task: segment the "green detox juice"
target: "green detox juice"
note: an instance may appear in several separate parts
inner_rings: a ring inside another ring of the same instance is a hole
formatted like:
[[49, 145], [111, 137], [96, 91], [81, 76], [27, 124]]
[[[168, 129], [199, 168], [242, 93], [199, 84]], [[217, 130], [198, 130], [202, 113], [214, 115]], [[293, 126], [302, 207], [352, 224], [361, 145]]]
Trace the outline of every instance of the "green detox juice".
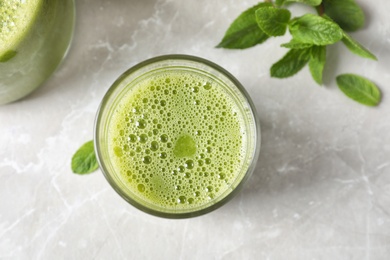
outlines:
[[[226, 78], [206, 70], [208, 65], [202, 64], [203, 60], [193, 60], [186, 56], [180, 58], [173, 56], [170, 65], [161, 66], [165, 61], [152, 63], [150, 70], [130, 80], [125, 74], [120, 80], [124, 87], [118, 93], [104, 124], [104, 144], [96, 144], [100, 149], [104, 146], [105, 154], [99, 161], [103, 164], [109, 161], [108, 175], [114, 175], [115, 186], [129, 202], [150, 213], [174, 218], [198, 215], [216, 207], [229, 197], [241, 182], [247, 177], [256, 156], [258, 137], [258, 128], [250, 102], [245, 95], [225, 82]], [[185, 65], [179, 66], [183, 60]]]
[[63, 58], [68, 48], [72, 36], [74, 23], [74, 0], [0, 0], [0, 104], [8, 103], [24, 97], [43, 83], [53, 72], [57, 67]]

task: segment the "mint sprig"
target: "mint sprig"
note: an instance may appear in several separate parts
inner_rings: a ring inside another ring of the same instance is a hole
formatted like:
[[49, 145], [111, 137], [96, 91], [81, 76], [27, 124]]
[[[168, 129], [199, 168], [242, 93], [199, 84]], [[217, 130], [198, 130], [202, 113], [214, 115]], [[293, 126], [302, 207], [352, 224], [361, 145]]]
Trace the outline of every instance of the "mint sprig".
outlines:
[[89, 141], [82, 145], [76, 152], [72, 158], [71, 167], [73, 172], [77, 174], [85, 174], [90, 173], [98, 169], [99, 166], [97, 160], [94, 150], [94, 146], [93, 141]]
[[[367, 59], [377, 60], [376, 56], [349, 35], [345, 31], [355, 31], [363, 26], [365, 21], [364, 13], [354, 0], [274, 0], [266, 0], [243, 12], [230, 26], [218, 47], [232, 49], [246, 49], [262, 43], [270, 37], [275, 37], [284, 35], [288, 29], [292, 38], [290, 42], [281, 45], [289, 50], [281, 59], [271, 66], [270, 73], [272, 77], [281, 78], [291, 77], [301, 70], [307, 64], [314, 80], [318, 85], [323, 85], [323, 73], [326, 63], [327, 46], [341, 42], [353, 53]], [[293, 3], [305, 4], [314, 7], [319, 15], [307, 14], [292, 18], [290, 11], [286, 8]], [[343, 82], [340, 88], [344, 94], [358, 102], [365, 104], [378, 105], [380, 97], [377, 102], [361, 102], [362, 98], [355, 98], [360, 95], [353, 94], [350, 83], [347, 88], [343, 79], [338, 77], [336, 83]], [[362, 90], [372, 89], [372, 85], [367, 80], [349, 80], [355, 84], [356, 92], [363, 94]]]

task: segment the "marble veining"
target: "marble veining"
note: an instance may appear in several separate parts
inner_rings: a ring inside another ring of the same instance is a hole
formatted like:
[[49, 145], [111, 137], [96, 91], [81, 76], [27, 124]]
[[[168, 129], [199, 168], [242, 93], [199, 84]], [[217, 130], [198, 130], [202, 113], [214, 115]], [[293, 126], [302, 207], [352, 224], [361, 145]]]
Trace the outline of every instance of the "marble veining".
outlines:
[[[78, 0], [76, 30], [72, 47], [65, 61], [52, 78], [31, 95], [18, 102], [0, 107], [0, 259], [300, 259], [390, 259], [390, 105], [387, 85], [390, 79], [390, 30], [389, 1], [378, 0], [374, 3], [357, 0], [363, 7], [367, 16], [367, 26], [352, 35], [375, 53], [379, 61], [366, 60], [348, 53], [345, 47], [339, 44], [329, 48], [324, 87], [319, 87], [313, 82], [307, 69], [287, 80], [272, 79], [269, 75], [269, 67], [286, 52], [279, 45], [290, 40], [288, 35], [267, 41], [262, 45], [244, 51], [215, 49], [231, 21], [241, 12], [258, 2], [225, 0], [206, 1], [154, 0]], [[75, 150], [83, 143], [92, 139], [94, 117], [102, 97], [116, 78], [131, 66], [147, 58], [169, 53], [179, 53], [200, 56], [215, 62], [227, 69], [240, 80], [254, 100], [262, 127], [262, 143], [261, 154], [254, 174], [237, 197], [220, 209], [204, 216], [186, 220], [168, 220], [147, 215], [130, 206], [113, 191], [100, 172], [78, 177], [70, 172], [70, 160]], [[383, 101], [378, 108], [364, 107], [346, 98], [338, 89], [334, 79], [336, 75], [347, 72], [358, 73], [374, 81], [383, 90]], [[308, 10], [304, 6], [295, 6], [293, 12], [299, 14]]]

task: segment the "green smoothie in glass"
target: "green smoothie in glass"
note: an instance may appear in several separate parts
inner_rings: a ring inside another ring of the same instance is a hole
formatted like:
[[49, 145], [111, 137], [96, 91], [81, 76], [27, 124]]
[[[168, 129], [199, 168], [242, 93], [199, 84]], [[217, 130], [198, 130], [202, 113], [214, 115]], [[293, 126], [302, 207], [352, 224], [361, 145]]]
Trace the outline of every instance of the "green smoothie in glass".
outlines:
[[24, 97], [43, 83], [53, 72], [57, 67], [63, 58], [69, 46], [72, 36], [74, 24], [74, 0], [0, 0], [0, 104], [8, 103]]
[[209, 61], [189, 56], [170, 55], [156, 58], [145, 62], [131, 69], [118, 79], [104, 99], [97, 118], [95, 140], [98, 157], [104, 173], [111, 184], [127, 201], [144, 211], [161, 217], [178, 218], [196, 216], [206, 213], [222, 205], [234, 194], [253, 170], [259, 150], [259, 127], [252, 104], [242, 86], [227, 72]]

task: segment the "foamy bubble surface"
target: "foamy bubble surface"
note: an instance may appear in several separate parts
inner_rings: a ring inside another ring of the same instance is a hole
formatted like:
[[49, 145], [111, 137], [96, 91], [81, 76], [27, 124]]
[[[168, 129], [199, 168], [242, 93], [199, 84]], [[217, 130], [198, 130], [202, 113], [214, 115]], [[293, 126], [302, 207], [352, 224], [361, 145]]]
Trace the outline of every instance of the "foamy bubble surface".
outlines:
[[42, 0], [1, 0], [0, 3], [0, 55], [7, 51], [14, 49], [21, 39], [26, 33], [30, 27], [30, 23], [35, 19], [37, 12], [42, 4]]
[[110, 156], [115, 170], [122, 181], [139, 200], [167, 209], [187, 209], [196, 208], [220, 200], [222, 195], [231, 189], [231, 185], [238, 179], [242, 179], [244, 174], [242, 169], [246, 151], [246, 137], [244, 116], [239, 107], [228, 93], [215, 82], [201, 74], [176, 71], [168, 71], [140, 81], [126, 93], [118, 104], [109, 123], [108, 136], [108, 144]]

